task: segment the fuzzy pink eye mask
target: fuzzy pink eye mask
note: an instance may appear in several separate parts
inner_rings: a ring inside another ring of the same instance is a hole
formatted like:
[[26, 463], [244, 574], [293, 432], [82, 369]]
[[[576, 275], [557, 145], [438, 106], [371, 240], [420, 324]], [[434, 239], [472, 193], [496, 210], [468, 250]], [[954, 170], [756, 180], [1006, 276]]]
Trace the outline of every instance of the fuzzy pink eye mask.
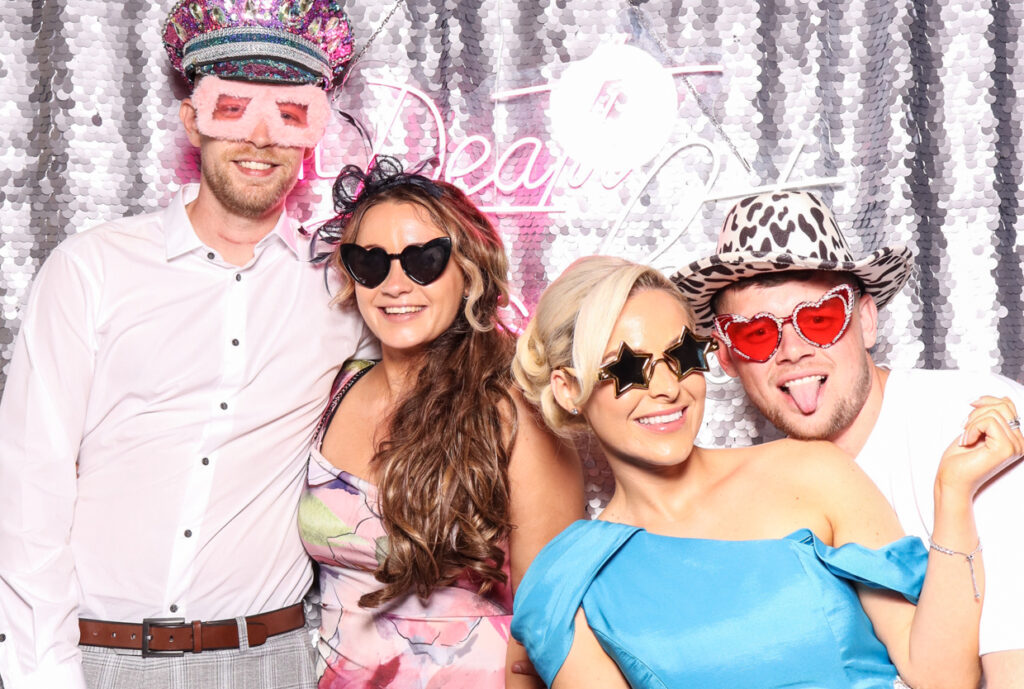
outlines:
[[323, 136], [330, 117], [330, 108], [325, 91], [313, 85], [283, 86], [222, 79], [215, 76], [205, 76], [200, 80], [190, 98], [197, 112], [197, 127], [204, 136], [226, 140], [247, 140], [260, 123], [266, 124], [269, 139], [276, 146], [313, 148]]

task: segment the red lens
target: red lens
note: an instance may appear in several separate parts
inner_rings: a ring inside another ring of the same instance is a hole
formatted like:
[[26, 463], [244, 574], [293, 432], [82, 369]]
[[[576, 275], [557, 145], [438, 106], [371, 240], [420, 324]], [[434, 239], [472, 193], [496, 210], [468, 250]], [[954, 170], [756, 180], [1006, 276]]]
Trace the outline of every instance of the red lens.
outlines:
[[748, 321], [741, 321], [731, 320], [722, 327], [732, 348], [753, 361], [765, 363], [774, 353], [779, 341], [779, 326], [770, 316], [760, 316]]
[[841, 294], [835, 294], [823, 299], [820, 303], [803, 305], [797, 308], [792, 317], [795, 325], [801, 334], [809, 341], [819, 346], [826, 347], [836, 343], [845, 331], [847, 323], [846, 301]]

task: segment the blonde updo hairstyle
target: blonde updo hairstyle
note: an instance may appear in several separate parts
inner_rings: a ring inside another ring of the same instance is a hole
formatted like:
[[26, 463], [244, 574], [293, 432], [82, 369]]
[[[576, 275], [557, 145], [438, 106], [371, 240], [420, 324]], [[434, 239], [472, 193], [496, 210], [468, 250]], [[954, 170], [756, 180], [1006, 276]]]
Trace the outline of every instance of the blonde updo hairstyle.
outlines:
[[673, 296], [685, 311], [688, 323], [692, 326], [694, 319], [692, 308], [674, 285], [656, 269], [620, 258], [607, 256], [592, 256], [579, 259], [569, 266], [543, 293], [531, 320], [518, 340], [512, 368], [514, 377], [527, 399], [539, 408], [548, 426], [564, 437], [587, 427], [583, 416], [572, 415], [556, 401], [551, 383], [551, 373], [562, 368], [574, 378], [576, 393], [572, 401], [575, 407], [583, 407], [594, 390], [599, 369], [614, 326], [627, 300], [633, 295], [646, 290], [661, 290]]

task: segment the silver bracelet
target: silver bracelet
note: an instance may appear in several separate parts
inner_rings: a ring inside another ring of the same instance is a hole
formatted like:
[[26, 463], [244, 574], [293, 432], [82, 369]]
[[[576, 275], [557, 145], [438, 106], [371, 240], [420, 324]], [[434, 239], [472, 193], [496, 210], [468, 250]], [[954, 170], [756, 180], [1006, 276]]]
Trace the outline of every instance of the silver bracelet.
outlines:
[[929, 544], [930, 548], [946, 555], [959, 555], [965, 557], [969, 566], [973, 589], [975, 599], [980, 599], [980, 593], [977, 585], [974, 567], [974, 560], [977, 555], [981, 553], [982, 549], [980, 538], [976, 547], [972, 552], [966, 553], [946, 548], [936, 543], [929, 537]]

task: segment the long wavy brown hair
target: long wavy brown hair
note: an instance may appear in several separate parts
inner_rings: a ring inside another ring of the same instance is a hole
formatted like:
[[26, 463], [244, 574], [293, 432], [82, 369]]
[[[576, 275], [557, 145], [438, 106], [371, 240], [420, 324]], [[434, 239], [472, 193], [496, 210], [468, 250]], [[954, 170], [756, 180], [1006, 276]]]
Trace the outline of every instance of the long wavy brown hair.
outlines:
[[[468, 291], [463, 307], [449, 328], [424, 348], [414, 386], [398, 401], [387, 423], [387, 432], [371, 461], [377, 478], [378, 507], [390, 544], [374, 575], [384, 587], [361, 597], [360, 606], [377, 607], [413, 592], [425, 600], [436, 587], [448, 585], [463, 575], [478, 583], [481, 595], [508, 578], [502, 570], [510, 524], [508, 464], [516, 429], [515, 407], [509, 393], [515, 341], [500, 319], [499, 308], [508, 303], [507, 273], [508, 264], [503, 244], [493, 225], [462, 191], [450, 184], [402, 172], [403, 178], [356, 197], [339, 235], [340, 242], [355, 242], [364, 216], [371, 207], [388, 202], [414, 204], [425, 210], [434, 224], [452, 239], [452, 259], [463, 274]], [[339, 301], [353, 301], [354, 289], [335, 252], [331, 260], [348, 282], [339, 294]]]

